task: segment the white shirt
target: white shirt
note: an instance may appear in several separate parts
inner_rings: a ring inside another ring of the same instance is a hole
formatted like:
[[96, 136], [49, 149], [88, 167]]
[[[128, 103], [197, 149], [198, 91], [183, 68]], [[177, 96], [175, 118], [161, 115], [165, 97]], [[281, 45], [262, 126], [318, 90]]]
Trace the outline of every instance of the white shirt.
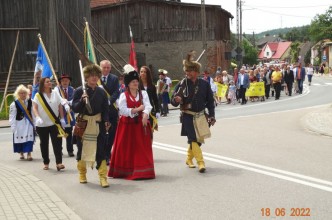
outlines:
[[[132, 108], [128, 108], [127, 106], [127, 102], [125, 93], [121, 93], [119, 99], [119, 114], [123, 116], [134, 118], [135, 116], [135, 115], [131, 113]], [[149, 115], [150, 111], [151, 113], [152, 107], [150, 103], [148, 95], [146, 91], [142, 90], [143, 102], [144, 107], [145, 105], [145, 109], [142, 111], [148, 115]], [[139, 100], [139, 96], [138, 94], [135, 98], [136, 102], [137, 101]], [[130, 95], [129, 98], [131, 98]]]
[[313, 67], [307, 67], [306, 71], [307, 69], [307, 74], [309, 75], [313, 75], [314, 71]]
[[[60, 115], [59, 114], [59, 106], [61, 103], [62, 99], [59, 94], [59, 93], [53, 90], [52, 90], [50, 99], [44, 92], [43, 94], [45, 98], [46, 101], [53, 111], [56, 116]], [[39, 101], [37, 97], [36, 95], [32, 101], [36, 104], [38, 105], [38, 110], [40, 118], [44, 121], [43, 122], [39, 127], [46, 127], [54, 125], [54, 124], [46, 113]]]
[[237, 76], [240, 78], [240, 85], [244, 85], [244, 74], [241, 73]]
[[170, 85], [172, 84], [172, 80], [167, 76], [165, 77], [166, 81], [167, 86], [168, 84], [168, 89], [167, 89], [169, 93], [170, 91]]

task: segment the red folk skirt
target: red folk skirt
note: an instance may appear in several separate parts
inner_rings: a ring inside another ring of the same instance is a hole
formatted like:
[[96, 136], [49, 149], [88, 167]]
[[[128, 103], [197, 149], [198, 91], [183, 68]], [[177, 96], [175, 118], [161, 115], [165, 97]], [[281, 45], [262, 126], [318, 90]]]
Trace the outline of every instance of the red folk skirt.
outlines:
[[129, 180], [142, 179], [154, 179], [155, 177], [153, 157], [152, 146], [151, 133], [151, 129], [149, 124], [144, 129], [142, 122], [142, 117], [134, 118], [127, 117], [121, 116], [117, 129], [114, 144], [112, 150], [108, 175], [109, 177], [118, 178], [124, 178]]

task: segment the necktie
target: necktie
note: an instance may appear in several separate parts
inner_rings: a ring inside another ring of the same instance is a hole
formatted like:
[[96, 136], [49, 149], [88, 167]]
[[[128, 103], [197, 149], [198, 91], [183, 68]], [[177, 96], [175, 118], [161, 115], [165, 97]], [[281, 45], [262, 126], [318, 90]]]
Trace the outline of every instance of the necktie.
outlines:
[[106, 78], [107, 77], [103, 76], [103, 83], [106, 83]]
[[68, 97], [67, 92], [67, 88], [64, 88], [64, 95], [67, 100]]

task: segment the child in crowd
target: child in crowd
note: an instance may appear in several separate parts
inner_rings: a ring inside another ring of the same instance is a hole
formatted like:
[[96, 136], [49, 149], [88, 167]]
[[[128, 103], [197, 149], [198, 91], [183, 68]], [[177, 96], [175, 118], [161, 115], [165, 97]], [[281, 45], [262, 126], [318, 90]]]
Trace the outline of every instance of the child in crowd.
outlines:
[[234, 106], [236, 102], [236, 89], [237, 89], [235, 85], [233, 80], [230, 80], [229, 84], [228, 99], [229, 100], [233, 103]]

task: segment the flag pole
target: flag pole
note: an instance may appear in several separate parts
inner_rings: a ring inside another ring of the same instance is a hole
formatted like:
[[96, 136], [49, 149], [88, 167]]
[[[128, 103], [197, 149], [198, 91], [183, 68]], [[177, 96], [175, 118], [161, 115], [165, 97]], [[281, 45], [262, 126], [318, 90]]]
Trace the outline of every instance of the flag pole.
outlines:
[[[17, 32], [16, 41], [12, 57], [9, 70], [8, 74], [7, 79], [6, 85], [3, 97], [1, 104], [0, 111], [1, 112], [3, 108], [4, 102], [5, 98], [6, 100], [6, 95], [9, 83], [12, 70], [12, 66], [14, 61], [15, 56], [18, 44], [19, 37], [20, 31], [19, 29]], [[7, 110], [6, 111], [7, 113]]]
[[[39, 40], [44, 52], [47, 59], [49, 65], [51, 69], [53, 77], [55, 78], [56, 83], [59, 88], [59, 92], [60, 92], [62, 97], [66, 97], [65, 96], [62, 90], [61, 89], [60, 84], [54, 70], [53, 66], [49, 57], [46, 49], [44, 45], [43, 41], [41, 37], [41, 36], [40, 32], [37, 36], [38, 36]], [[73, 120], [69, 111], [67, 113], [69, 116], [71, 121]]]

